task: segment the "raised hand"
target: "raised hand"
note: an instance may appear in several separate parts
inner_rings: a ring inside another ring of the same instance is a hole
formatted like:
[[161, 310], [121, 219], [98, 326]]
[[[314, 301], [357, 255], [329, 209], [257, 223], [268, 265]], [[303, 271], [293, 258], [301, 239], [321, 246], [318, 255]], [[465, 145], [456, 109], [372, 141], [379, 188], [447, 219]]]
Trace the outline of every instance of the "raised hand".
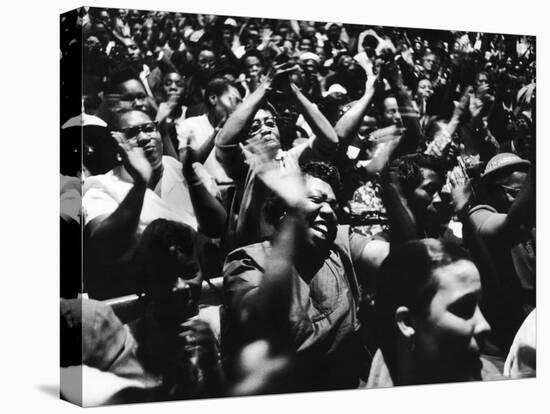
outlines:
[[468, 86], [465, 90], [459, 102], [454, 111], [454, 117], [459, 118], [457, 119], [462, 119], [467, 112], [469, 107], [470, 101], [470, 99], [473, 94], [474, 90], [472, 86]]
[[182, 168], [183, 174], [187, 177], [192, 174], [193, 170], [192, 166], [196, 162], [198, 158], [196, 149], [193, 148], [191, 144], [191, 137], [187, 138], [187, 139], [185, 144], [180, 151], [180, 161], [182, 164]]
[[407, 48], [405, 48], [405, 49], [401, 51], [401, 55], [404, 61], [410, 65], [410, 66], [414, 67], [414, 63], [413, 56], [411, 49]]
[[273, 84], [279, 84], [278, 89], [285, 89], [281, 87], [288, 84], [289, 80], [288, 75], [293, 72], [302, 70], [298, 64], [293, 64], [286, 62], [272, 67], [265, 79]]
[[447, 125], [443, 125], [441, 129], [435, 135], [433, 140], [429, 143], [425, 153], [433, 156], [437, 158], [443, 158], [446, 150], [449, 145], [451, 145], [452, 141], [451, 137], [447, 129]]
[[366, 93], [367, 92], [370, 91], [374, 92], [376, 90], [377, 84], [381, 82], [378, 75], [374, 75], [376, 76], [371, 76], [367, 77], [365, 88]]
[[473, 194], [472, 190], [471, 181], [464, 173], [460, 167], [456, 166], [448, 175], [448, 181], [450, 185], [450, 190], [453, 206], [456, 213], [462, 212], [469, 203]]
[[395, 125], [390, 126], [373, 131], [368, 139], [371, 142], [379, 144], [382, 143], [396, 140], [401, 138], [403, 134], [406, 130], [406, 128]]
[[477, 90], [477, 97], [481, 99], [483, 99], [484, 96], [488, 95], [490, 89], [490, 85], [488, 84], [482, 84]]
[[250, 140], [246, 146], [240, 145], [246, 160], [254, 174], [272, 191], [286, 203], [289, 207], [294, 208], [302, 207], [306, 197], [306, 191], [303, 176], [299, 166], [295, 160], [288, 156], [283, 160], [278, 160], [273, 157], [273, 151], [260, 140], [252, 142]]
[[151, 165], [145, 156], [142, 148], [129, 144], [122, 133], [117, 131], [112, 131], [111, 134], [118, 144], [118, 150], [122, 160], [123, 166], [133, 179], [135, 183], [143, 183], [147, 185], [151, 179], [153, 170]]
[[263, 28], [262, 31], [261, 35], [262, 41], [263, 44], [266, 45], [270, 42], [273, 34], [272, 30], [268, 28]]
[[469, 104], [468, 108], [470, 112], [471, 116], [475, 118], [480, 113], [483, 108], [484, 104], [482, 100], [474, 94], [473, 89], [469, 94]]

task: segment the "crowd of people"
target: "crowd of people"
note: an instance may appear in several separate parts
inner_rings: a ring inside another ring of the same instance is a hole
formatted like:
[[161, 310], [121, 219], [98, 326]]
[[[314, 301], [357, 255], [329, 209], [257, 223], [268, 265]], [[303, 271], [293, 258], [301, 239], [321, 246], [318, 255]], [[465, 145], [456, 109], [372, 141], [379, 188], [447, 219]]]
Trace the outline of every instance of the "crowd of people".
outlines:
[[[536, 210], [536, 38], [527, 36], [116, 9], [82, 8], [61, 18], [61, 284], [61, 359], [63, 376], [84, 372], [97, 388], [88, 405], [359, 388], [527, 377], [536, 375]], [[75, 401], [73, 391], [62, 389], [63, 398]]]

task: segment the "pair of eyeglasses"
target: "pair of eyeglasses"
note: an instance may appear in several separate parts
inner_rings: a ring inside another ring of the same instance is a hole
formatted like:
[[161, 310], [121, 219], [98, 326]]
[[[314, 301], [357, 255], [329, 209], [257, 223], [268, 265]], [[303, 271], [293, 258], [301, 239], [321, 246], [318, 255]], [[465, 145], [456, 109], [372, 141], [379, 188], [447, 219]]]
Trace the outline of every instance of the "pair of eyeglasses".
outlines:
[[521, 189], [521, 188], [507, 186], [498, 184], [498, 187], [502, 189], [505, 193], [509, 195], [513, 198], [516, 198], [519, 193]]
[[179, 80], [165, 80], [164, 83], [164, 85], [168, 87], [174, 84], [178, 87], [183, 87], [183, 81]]
[[146, 134], [152, 134], [158, 131], [156, 122], [150, 122], [141, 125], [127, 128], [121, 130], [125, 137], [129, 142], [137, 142], [138, 135], [142, 132]]
[[264, 125], [268, 128], [272, 129], [276, 127], [276, 123], [275, 118], [267, 118], [262, 121], [261, 119], [257, 119], [253, 121], [250, 127], [249, 132], [252, 136], [253, 135], [257, 133], [261, 130], [262, 126]]

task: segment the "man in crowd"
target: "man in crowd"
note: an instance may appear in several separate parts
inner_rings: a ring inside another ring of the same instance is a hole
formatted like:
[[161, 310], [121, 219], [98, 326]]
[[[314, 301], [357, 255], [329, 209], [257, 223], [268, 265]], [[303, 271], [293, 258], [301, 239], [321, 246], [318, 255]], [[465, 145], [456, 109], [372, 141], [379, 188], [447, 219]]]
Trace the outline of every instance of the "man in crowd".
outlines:
[[[170, 157], [162, 157], [162, 143], [156, 125], [146, 113], [135, 109], [121, 111], [116, 114], [112, 127], [116, 132], [112, 135], [118, 140], [122, 164], [106, 174], [92, 177], [85, 182], [83, 201], [85, 215], [86, 233], [89, 238], [90, 253], [100, 262], [127, 262], [130, 258], [137, 241], [144, 228], [152, 221], [158, 218], [164, 218], [187, 224], [196, 230], [200, 227], [208, 235], [213, 237], [220, 236], [216, 229], [223, 229], [225, 222], [225, 213], [220, 203], [214, 197], [217, 193], [215, 182], [203, 169], [200, 164], [184, 169], [181, 163]], [[205, 205], [200, 213], [211, 214], [207, 222], [200, 223], [193, 205], [191, 194], [196, 190], [200, 191], [197, 197], [204, 197]], [[97, 294], [103, 295], [115, 285], [117, 279], [111, 280], [106, 279], [94, 281], [94, 276], [90, 275], [90, 281], [99, 283]], [[126, 286], [122, 286], [126, 291], [132, 288], [131, 282]]]

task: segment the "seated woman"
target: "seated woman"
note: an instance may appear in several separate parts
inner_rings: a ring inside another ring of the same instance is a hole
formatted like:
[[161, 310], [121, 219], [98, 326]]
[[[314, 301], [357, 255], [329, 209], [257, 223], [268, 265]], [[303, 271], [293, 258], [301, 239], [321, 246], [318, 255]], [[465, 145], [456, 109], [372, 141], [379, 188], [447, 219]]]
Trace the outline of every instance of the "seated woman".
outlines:
[[[309, 161], [329, 161], [335, 156], [338, 146], [338, 138], [332, 127], [316, 106], [309, 101], [292, 81], [290, 75], [299, 67], [284, 63], [275, 67], [255, 91], [246, 98], [231, 114], [215, 139], [216, 156], [226, 173], [235, 183], [235, 193], [230, 210], [228, 228], [225, 245], [228, 251], [238, 247], [264, 240], [272, 234], [274, 229], [263, 217], [263, 206], [267, 192], [263, 184], [259, 183], [244, 157], [243, 148], [259, 143], [266, 144], [272, 159], [277, 161], [281, 168], [288, 162], [296, 161], [302, 165]], [[285, 151], [282, 147], [279, 114], [266, 100], [277, 91], [284, 95], [289, 102], [293, 102], [316, 136], [309, 141]]]
[[481, 289], [479, 272], [465, 251], [456, 245], [432, 239], [424, 239], [407, 242], [392, 248], [382, 267], [383, 274], [378, 283], [375, 307], [378, 339], [380, 348], [375, 355], [366, 388], [493, 379], [497, 379], [499, 370], [480, 355], [485, 338], [491, 329], [479, 308]]

